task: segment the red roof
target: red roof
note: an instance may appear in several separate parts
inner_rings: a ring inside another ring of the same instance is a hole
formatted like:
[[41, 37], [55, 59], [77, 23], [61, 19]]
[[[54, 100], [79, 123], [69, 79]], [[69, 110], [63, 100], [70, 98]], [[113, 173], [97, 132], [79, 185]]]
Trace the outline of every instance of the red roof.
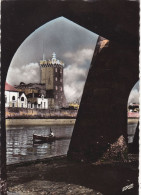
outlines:
[[8, 91], [16, 91], [18, 90], [6, 82], [5, 85], [5, 90]]
[[139, 118], [139, 112], [128, 112], [128, 118]]

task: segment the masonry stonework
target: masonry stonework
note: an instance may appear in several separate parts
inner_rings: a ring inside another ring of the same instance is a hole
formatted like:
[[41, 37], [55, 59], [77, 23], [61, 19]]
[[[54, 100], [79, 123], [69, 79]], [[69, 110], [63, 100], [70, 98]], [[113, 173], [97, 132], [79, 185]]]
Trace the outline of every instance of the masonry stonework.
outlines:
[[62, 107], [66, 105], [66, 101], [64, 93], [63, 84], [63, 71], [64, 63], [59, 60], [56, 59], [56, 55], [54, 52], [52, 55], [52, 59], [50, 60], [44, 60], [44, 59], [40, 61], [41, 74], [40, 75], [41, 83], [46, 85], [46, 94], [47, 98], [55, 99], [52, 102], [53, 106], [56, 108]]

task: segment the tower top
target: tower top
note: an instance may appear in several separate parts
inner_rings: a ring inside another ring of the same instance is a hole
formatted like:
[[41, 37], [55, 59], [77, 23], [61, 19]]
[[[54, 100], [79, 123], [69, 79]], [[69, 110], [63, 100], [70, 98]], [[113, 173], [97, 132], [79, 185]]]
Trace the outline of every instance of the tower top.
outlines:
[[56, 58], [56, 53], [54, 52], [53, 51], [51, 60], [49, 59], [50, 60], [45, 60], [45, 57], [43, 53], [43, 60], [40, 61], [40, 66], [44, 66], [51, 65], [55, 66], [56, 65], [60, 65], [64, 67], [64, 63], [61, 61], [57, 59]]
[[52, 59], [56, 59], [56, 53], [54, 51], [52, 54]]

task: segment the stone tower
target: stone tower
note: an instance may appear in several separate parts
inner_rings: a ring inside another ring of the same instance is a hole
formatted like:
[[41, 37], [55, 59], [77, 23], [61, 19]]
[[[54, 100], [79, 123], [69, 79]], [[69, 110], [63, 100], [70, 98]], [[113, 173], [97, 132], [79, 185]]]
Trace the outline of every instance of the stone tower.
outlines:
[[47, 98], [49, 98], [51, 103], [51, 107], [57, 108], [65, 106], [66, 102], [66, 101], [64, 93], [63, 84], [63, 73], [64, 63], [56, 58], [56, 54], [54, 52], [52, 55], [52, 58], [48, 60], [45, 60], [43, 56], [43, 60], [40, 61], [40, 67], [41, 73], [40, 77], [41, 79], [41, 83], [44, 83], [46, 86], [46, 94]]

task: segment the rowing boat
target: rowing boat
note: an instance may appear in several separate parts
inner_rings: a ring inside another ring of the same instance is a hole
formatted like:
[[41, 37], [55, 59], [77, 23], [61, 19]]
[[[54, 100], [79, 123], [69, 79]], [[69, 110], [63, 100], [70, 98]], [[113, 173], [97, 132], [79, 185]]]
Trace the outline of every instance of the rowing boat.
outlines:
[[55, 136], [45, 136], [33, 134], [33, 142], [41, 141], [44, 142], [51, 142], [55, 141]]

